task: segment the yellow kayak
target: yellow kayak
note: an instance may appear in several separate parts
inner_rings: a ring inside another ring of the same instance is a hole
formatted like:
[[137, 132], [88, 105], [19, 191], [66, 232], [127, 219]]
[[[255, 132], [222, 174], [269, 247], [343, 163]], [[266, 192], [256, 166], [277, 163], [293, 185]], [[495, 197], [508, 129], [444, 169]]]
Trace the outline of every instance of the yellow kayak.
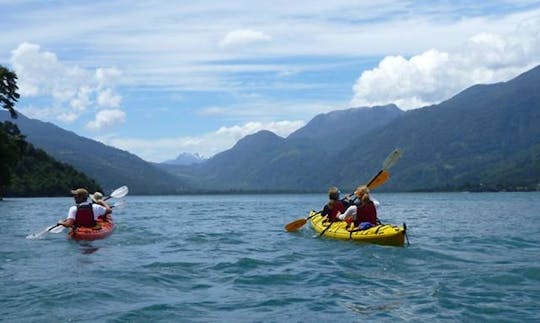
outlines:
[[359, 230], [359, 228], [354, 228], [346, 229], [347, 223], [343, 221], [333, 222], [334, 223], [324, 222], [323, 224], [323, 217], [315, 211], [311, 211], [308, 217], [314, 230], [326, 237], [344, 240], [352, 240], [383, 245], [400, 246], [404, 246], [406, 231], [406, 225], [404, 224], [402, 228], [394, 225], [384, 224], [378, 225], [365, 230]]

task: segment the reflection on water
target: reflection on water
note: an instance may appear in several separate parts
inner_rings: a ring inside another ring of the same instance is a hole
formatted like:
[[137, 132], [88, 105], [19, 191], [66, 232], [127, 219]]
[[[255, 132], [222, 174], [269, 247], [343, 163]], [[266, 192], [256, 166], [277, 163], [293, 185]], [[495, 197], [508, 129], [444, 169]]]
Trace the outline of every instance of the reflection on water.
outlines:
[[81, 253], [84, 254], [91, 254], [99, 250], [99, 248], [94, 246], [90, 243], [86, 242], [81, 242], [80, 244], [79, 242]]

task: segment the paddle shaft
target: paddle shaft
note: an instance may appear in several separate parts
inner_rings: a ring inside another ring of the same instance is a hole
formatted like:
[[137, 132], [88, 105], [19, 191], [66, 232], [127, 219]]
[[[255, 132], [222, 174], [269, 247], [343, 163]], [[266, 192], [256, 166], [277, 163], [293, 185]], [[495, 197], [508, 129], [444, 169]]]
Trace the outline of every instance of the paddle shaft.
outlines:
[[370, 187], [384, 171], [384, 169], [381, 169], [368, 183], [368, 184], [366, 185], [369, 189]]
[[334, 222], [330, 222], [330, 224], [321, 232], [319, 236], [323, 236], [326, 231], [332, 226]]
[[47, 230], [49, 232], [56, 228], [63, 225], [59, 224], [58, 222], [57, 224], [53, 226]]

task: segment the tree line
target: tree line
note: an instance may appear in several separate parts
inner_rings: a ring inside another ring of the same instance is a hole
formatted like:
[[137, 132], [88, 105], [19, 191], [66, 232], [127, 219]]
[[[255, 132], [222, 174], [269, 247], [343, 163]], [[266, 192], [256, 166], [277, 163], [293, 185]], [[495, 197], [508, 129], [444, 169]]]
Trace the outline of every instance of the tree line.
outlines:
[[[102, 191], [100, 185], [94, 180], [67, 164], [59, 162], [50, 156], [44, 151], [35, 147], [27, 141], [15, 123], [8, 121], [0, 122], [0, 198], [8, 196], [67, 196], [72, 188], [84, 187], [91, 191]], [[20, 97], [17, 84], [17, 75], [12, 71], [0, 65], [0, 107], [8, 111], [12, 119], [17, 119], [17, 113], [14, 107]]]

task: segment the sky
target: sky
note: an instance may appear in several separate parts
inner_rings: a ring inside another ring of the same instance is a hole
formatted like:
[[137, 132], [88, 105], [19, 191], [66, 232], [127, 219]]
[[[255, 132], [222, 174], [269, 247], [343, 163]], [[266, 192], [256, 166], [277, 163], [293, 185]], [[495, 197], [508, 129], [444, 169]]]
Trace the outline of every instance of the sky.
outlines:
[[285, 137], [308, 122], [318, 114], [355, 107], [366, 107], [394, 103], [404, 111], [442, 102], [474, 84], [506, 81], [540, 63], [540, 1], [514, 0], [470, 1], [399, 1], [395, 0], [271, 1], [100, 1], [52, 1], [0, 0], [0, 64], [17, 73], [21, 98], [15, 108], [26, 116], [55, 124], [78, 134], [130, 152], [148, 161], [157, 162], [173, 159], [181, 153], [196, 153], [208, 157], [232, 147], [240, 138], [264, 129]]

